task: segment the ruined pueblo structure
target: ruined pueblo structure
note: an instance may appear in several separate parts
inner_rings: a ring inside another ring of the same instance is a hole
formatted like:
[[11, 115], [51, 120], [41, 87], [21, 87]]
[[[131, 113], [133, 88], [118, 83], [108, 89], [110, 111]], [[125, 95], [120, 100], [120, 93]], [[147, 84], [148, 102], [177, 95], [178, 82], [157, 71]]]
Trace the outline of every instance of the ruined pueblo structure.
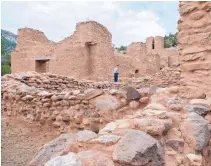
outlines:
[[[126, 55], [120, 55], [111, 48], [111, 35], [106, 28], [95, 22], [86, 22], [78, 24], [73, 35], [58, 43], [53, 43], [47, 40], [43, 33], [30, 29], [19, 29], [18, 44], [12, 56], [12, 66], [13, 74], [2, 76], [2, 104], [3, 128], [9, 129], [3, 135], [2, 157], [5, 165], [11, 165], [11, 157], [17, 166], [27, 165], [32, 166], [96, 166], [100, 165], [113, 166], [211, 166], [211, 91], [210, 87], [211, 75], [211, 2], [179, 2], [180, 19], [178, 23], [179, 62], [177, 58], [178, 52], [171, 49], [163, 49], [163, 37], [148, 37], [145, 43], [133, 43], [128, 46]], [[109, 81], [115, 64], [120, 64], [120, 70], [124, 71], [124, 75], [118, 89], [113, 88], [113, 82]], [[22, 121], [25, 129], [27, 124], [36, 125], [36, 129], [43, 132], [32, 137], [28, 136], [29, 131], [22, 133], [9, 125], [18, 124]], [[18, 154], [16, 142], [23, 144], [29, 148], [19, 150], [23, 153], [27, 150], [28, 156]], [[14, 143], [7, 143], [15, 134], [21, 137]], [[50, 134], [55, 133], [50, 140], [47, 129], [52, 129]], [[95, 81], [103, 75], [105, 82]], [[138, 70], [137, 76], [133, 76], [134, 70]], [[41, 147], [35, 147], [42, 141]], [[19, 123], [14, 122], [19, 119]], [[13, 154], [11, 150], [16, 150]]]
[[[113, 50], [112, 45], [112, 35], [104, 26], [94, 21], [90, 21], [86, 22], [78, 23], [76, 27], [76, 31], [69, 37], [58, 43], [54, 43], [48, 40], [44, 34], [40, 31], [28, 28], [19, 29], [17, 46], [15, 50], [12, 54], [12, 73], [31, 71], [35, 71], [40, 73], [47, 72], [60, 75], [71, 76], [78, 78], [81, 78], [97, 80], [112, 80], [113, 69], [117, 63], [120, 65], [121, 78], [122, 77], [144, 76], [158, 72], [164, 67], [171, 67], [178, 64], [178, 53], [164, 49], [164, 38], [158, 36], [154, 38], [153, 37], [147, 38], [146, 43], [132, 43], [128, 48], [126, 55], [120, 55]], [[172, 57], [174, 62], [172, 64]]]

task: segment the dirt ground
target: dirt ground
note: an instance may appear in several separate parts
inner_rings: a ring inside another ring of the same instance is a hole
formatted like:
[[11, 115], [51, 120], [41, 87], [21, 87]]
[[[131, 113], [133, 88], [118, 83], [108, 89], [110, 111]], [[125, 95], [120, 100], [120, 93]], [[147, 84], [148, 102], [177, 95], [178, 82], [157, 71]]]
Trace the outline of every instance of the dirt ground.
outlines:
[[1, 131], [2, 135], [1, 142], [1, 152], [2, 156], [1, 163], [2, 166], [26, 166], [27, 164], [39, 150], [39, 148], [43, 146], [43, 145], [59, 135], [59, 133], [55, 133], [55, 129], [51, 128], [47, 126], [42, 126], [42, 127], [34, 124], [30, 124], [16, 119], [17, 120], [10, 118], [3, 118], [2, 116], [2, 126]]

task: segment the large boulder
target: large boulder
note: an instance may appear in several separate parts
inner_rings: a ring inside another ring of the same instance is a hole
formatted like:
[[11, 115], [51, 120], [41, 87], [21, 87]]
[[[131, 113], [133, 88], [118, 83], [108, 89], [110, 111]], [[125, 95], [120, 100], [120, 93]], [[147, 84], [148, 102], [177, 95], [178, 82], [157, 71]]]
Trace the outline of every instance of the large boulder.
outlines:
[[43, 147], [39, 153], [36, 156], [29, 164], [29, 166], [42, 166], [49, 160], [54, 156], [55, 156], [59, 153], [66, 149], [67, 146], [72, 144], [77, 141], [76, 140], [75, 136], [72, 134], [63, 134], [61, 135], [55, 139], [51, 141], [45, 145]]
[[135, 88], [131, 87], [124, 87], [121, 91], [126, 99], [129, 100], [137, 100], [141, 98], [141, 95], [140, 94]]
[[162, 146], [160, 146], [156, 140], [147, 134], [141, 131], [133, 130], [124, 135], [117, 144], [112, 154], [114, 162], [116, 162], [122, 164], [135, 166], [139, 165], [140, 166], [145, 165], [152, 162], [154, 166], [159, 166], [164, 162], [163, 155], [163, 150]]
[[209, 130], [208, 127], [208, 121], [204, 119], [204, 118], [193, 112], [190, 112], [186, 120], [182, 125], [181, 128], [182, 134], [184, 138], [185, 141], [196, 150], [201, 151], [207, 144], [209, 140], [210, 136]]
[[207, 107], [199, 105], [188, 105], [183, 109], [189, 111], [190, 112], [194, 112], [198, 114], [199, 115], [204, 115], [211, 111], [211, 109]]
[[95, 107], [101, 110], [104, 110], [105, 111], [118, 109], [120, 106], [120, 104], [116, 98], [110, 95], [101, 95], [103, 96], [95, 97], [97, 98], [91, 100], [90, 103], [94, 105], [95, 105]]
[[46, 163], [45, 166], [83, 166], [83, 164], [79, 158], [75, 153], [69, 153], [66, 155], [62, 156], [58, 156], [53, 158]]

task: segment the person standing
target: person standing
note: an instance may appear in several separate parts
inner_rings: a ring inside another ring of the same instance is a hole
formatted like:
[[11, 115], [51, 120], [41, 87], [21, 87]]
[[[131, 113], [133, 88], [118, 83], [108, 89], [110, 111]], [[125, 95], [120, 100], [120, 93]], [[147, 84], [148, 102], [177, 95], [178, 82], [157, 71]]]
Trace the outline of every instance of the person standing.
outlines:
[[114, 82], [117, 83], [118, 81], [118, 73], [119, 75], [118, 70], [119, 65], [115, 65], [117, 66], [114, 68]]

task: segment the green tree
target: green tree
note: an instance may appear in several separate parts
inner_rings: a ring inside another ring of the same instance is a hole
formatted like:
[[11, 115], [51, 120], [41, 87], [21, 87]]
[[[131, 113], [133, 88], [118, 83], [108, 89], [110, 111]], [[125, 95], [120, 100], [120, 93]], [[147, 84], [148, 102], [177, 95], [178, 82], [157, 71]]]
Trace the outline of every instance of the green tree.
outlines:
[[2, 36], [1, 39], [1, 56], [5, 54], [4, 43]]
[[2, 38], [1, 39], [1, 56], [7, 57], [6, 58], [6, 59], [4, 63], [4, 64], [1, 65], [1, 75], [8, 74], [12, 73], [11, 72], [11, 60], [10, 55], [6, 55], [7, 53], [5, 50], [4, 46], [4, 42]]

